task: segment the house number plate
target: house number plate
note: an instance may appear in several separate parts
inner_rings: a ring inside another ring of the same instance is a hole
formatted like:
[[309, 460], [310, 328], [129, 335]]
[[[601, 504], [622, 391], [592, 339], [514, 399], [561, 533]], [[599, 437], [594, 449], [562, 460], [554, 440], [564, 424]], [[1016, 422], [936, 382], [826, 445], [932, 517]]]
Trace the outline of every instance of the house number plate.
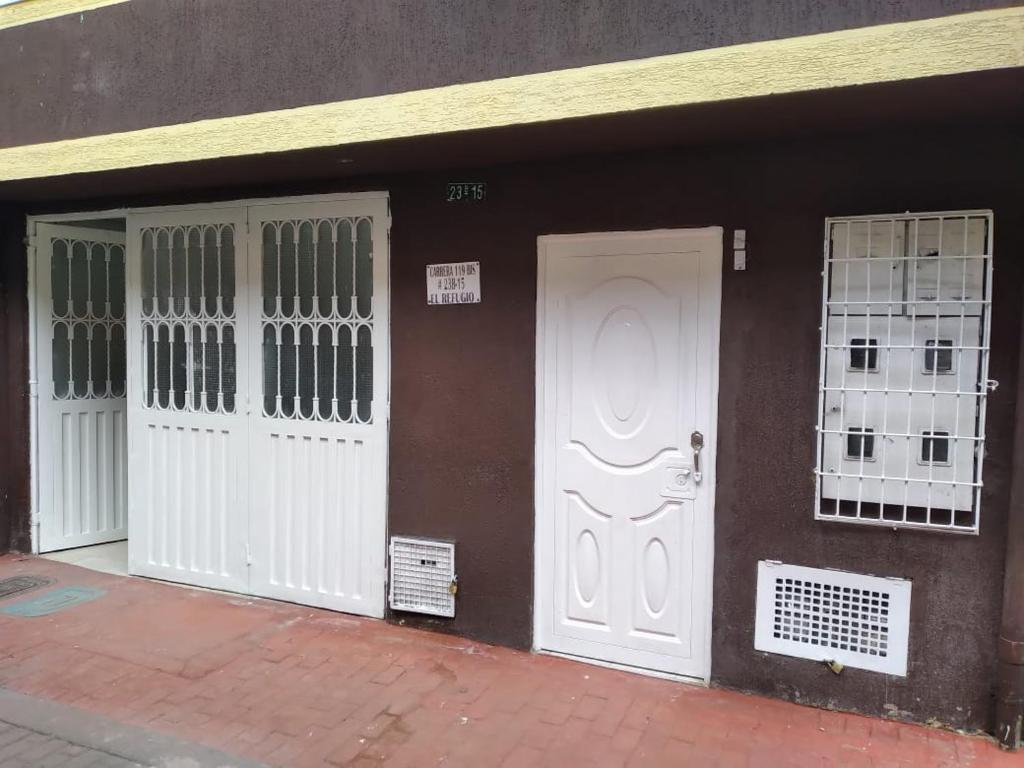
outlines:
[[485, 200], [487, 191], [487, 184], [483, 182], [450, 182], [446, 184], [446, 202], [480, 202]]
[[426, 265], [427, 301], [428, 305], [442, 305], [476, 303], [481, 302], [480, 279], [480, 265], [478, 261], [468, 262]]

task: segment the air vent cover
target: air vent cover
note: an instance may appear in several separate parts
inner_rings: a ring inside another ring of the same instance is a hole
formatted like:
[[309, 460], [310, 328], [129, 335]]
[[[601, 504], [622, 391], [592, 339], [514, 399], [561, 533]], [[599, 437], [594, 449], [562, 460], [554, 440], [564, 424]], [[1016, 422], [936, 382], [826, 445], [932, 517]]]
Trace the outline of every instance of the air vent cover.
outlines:
[[755, 649], [819, 661], [837, 661], [847, 666], [906, 677], [911, 589], [911, 581], [762, 561], [758, 565]]
[[389, 604], [392, 609], [454, 618], [455, 612], [455, 602], [454, 587], [456, 580], [454, 565], [454, 542], [410, 537], [392, 537], [390, 544], [390, 577]]

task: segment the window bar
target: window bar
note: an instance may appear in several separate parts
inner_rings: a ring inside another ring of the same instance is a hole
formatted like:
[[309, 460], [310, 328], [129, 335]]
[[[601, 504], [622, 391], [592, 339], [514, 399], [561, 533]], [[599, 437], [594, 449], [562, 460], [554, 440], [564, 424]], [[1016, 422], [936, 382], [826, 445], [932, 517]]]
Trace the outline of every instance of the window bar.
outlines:
[[[189, 277], [190, 257], [190, 239], [195, 228], [193, 227], [184, 228], [183, 244], [184, 282], [183, 307], [182, 314], [184, 317], [191, 318], [195, 316], [191, 307], [192, 293], [192, 289]], [[190, 335], [186, 339], [186, 354], [190, 345], [190, 338], [191, 326], [185, 326]], [[186, 384], [187, 392], [190, 385]]]
[[[816, 431], [817, 439], [817, 456], [814, 470], [815, 484], [815, 518], [828, 514], [824, 509], [823, 500], [825, 488], [822, 472], [826, 467], [826, 442], [822, 431], [825, 427], [829, 404], [829, 396], [825, 390], [828, 359], [828, 351], [824, 350], [819, 357], [819, 395]], [[828, 341], [829, 320], [827, 312], [828, 299], [831, 293], [833, 259], [833, 244], [834, 223], [828, 222], [825, 228], [824, 240], [822, 246], [825, 259], [821, 273], [823, 288], [819, 332], [822, 344]]]
[[[224, 317], [223, 302], [223, 265], [225, 257], [223, 243], [223, 231], [232, 225], [222, 225], [215, 227], [217, 256], [216, 257], [217, 273], [216, 292], [215, 311], [218, 318]], [[217, 331], [218, 341], [218, 347], [220, 350], [220, 330], [219, 326]], [[221, 394], [219, 384], [218, 385], [218, 413]], [[218, 370], [222, 359], [218, 356]]]
[[[910, 394], [908, 398], [907, 416], [906, 423], [904, 482], [903, 520], [907, 520], [908, 514], [911, 477], [911, 455], [913, 451], [913, 443], [911, 438], [914, 395]], [[917, 345], [917, 303], [918, 289], [917, 282], [919, 265], [917, 261], [912, 262], [908, 261], [908, 267], [913, 269], [912, 275], [906, 275], [905, 279], [908, 284], [907, 291], [907, 298], [910, 311], [910, 329], [911, 345]], [[907, 224], [906, 240], [907, 244], [905, 248], [909, 255], [910, 232], [909, 227], [913, 223], [913, 254], [919, 254], [919, 239], [920, 221], [915, 219]], [[913, 381], [914, 375], [913, 371], [917, 362], [915, 354], [911, 359], [910, 384], [911, 391], [915, 389]]]
[[67, 336], [68, 360], [68, 373], [67, 394], [65, 399], [75, 399], [73, 383], [74, 379], [73, 360], [73, 336], [74, 326], [73, 322], [69, 320], [67, 324], [68, 333]]
[[[336, 323], [332, 323], [331, 332], [333, 358], [332, 381], [331, 421], [340, 421], [340, 414], [338, 408], [338, 384], [340, 377], [338, 376], [339, 354], [339, 332], [340, 328]], [[335, 289], [333, 297], [334, 305], [336, 309], [337, 293]]]
[[80, 241], [85, 251], [85, 267], [86, 273], [85, 277], [86, 299], [85, 313], [83, 319], [90, 319], [93, 317], [92, 294], [92, 281], [93, 277], [92, 260], [92, 253], [93, 249], [90, 244]]
[[[275, 295], [275, 318], [281, 318], [283, 309], [282, 296], [283, 298], [282, 275], [281, 230], [279, 221], [272, 223], [275, 234], [275, 245], [276, 247], [274, 260], [277, 274], [277, 281]], [[278, 363], [279, 372], [281, 359], [279, 356]], [[279, 335], [276, 333], [281, 329], [275, 328], [275, 335]], [[279, 351], [280, 353], [280, 343], [278, 343]]]
[[152, 367], [152, 377], [151, 386], [152, 390], [151, 401], [151, 407], [155, 409], [159, 409], [158, 383], [159, 379], [159, 369], [158, 371], [159, 360], [158, 353], [158, 326], [156, 321], [152, 321], [150, 326], [151, 330], [151, 352], [153, 364]]
[[[185, 322], [185, 358], [186, 364], [185, 387], [185, 410], [194, 412], [195, 408], [194, 395], [194, 377], [195, 373], [194, 354], [194, 331], [196, 325], [194, 321]], [[188, 299], [186, 299], [186, 306], [188, 303]]]
[[[966, 486], [976, 486], [981, 484], [971, 482], [965, 482], [949, 479], [938, 478], [934, 480], [934, 484], [941, 486], [957, 486], [961, 485]], [[840, 471], [823, 471], [823, 475], [831, 477], [844, 477], [843, 473]], [[888, 524], [894, 521], [887, 521]]]
[[[167, 317], [174, 317], [176, 313], [174, 290], [174, 234], [177, 228], [175, 227], [167, 230], [167, 252], [168, 280], [166, 288], [168, 297], [167, 302]], [[173, 344], [173, 333], [169, 326], [169, 343]], [[173, 381], [169, 382], [169, 393], [173, 393]], [[173, 402], [173, 396], [170, 394], [170, 402]]]
[[[890, 347], [895, 350], [925, 350], [934, 349], [934, 346], [928, 344], [926, 339], [924, 344], [894, 344]], [[987, 348], [981, 345], [963, 345], [963, 349], [967, 351], [980, 351]], [[833, 349], [841, 349], [848, 348], [848, 345], [840, 344], [826, 344], [825, 347]]]
[[[988, 374], [990, 357], [991, 323], [991, 309], [987, 303], [980, 308], [980, 319], [983, 348], [979, 356], [978, 374], [979, 404], [976, 428], [980, 439], [975, 445], [974, 465], [975, 469], [974, 516], [973, 530], [977, 531], [980, 525], [979, 516], [983, 472], [984, 464], [983, 460], [986, 434], [986, 418], [989, 387]], [[983, 295], [986, 299], [991, 295], [993, 274], [992, 247], [994, 240], [994, 224], [991, 218], [985, 220], [984, 243], [987, 259], [983, 264]]]
[[159, 314], [158, 266], [159, 236], [159, 230], [155, 229], [151, 231], [152, 239], [152, 260], [153, 264], [152, 273], [152, 290], [153, 294], [152, 303], [152, 316], [158, 318]]
[[[224, 357], [224, 332], [225, 322], [215, 322], [215, 334], [217, 349], [216, 387], [217, 387], [216, 413], [221, 414], [225, 414], [224, 390], [223, 379]], [[219, 293], [220, 283], [218, 279], [218, 313], [221, 309], [220, 302], [221, 297]]]
[[114, 397], [112, 386], [112, 366], [111, 362], [112, 356], [112, 332], [115, 324], [113, 319], [112, 312], [110, 280], [111, 247], [108, 243], [105, 248], [104, 257], [104, 278], [105, 282], [104, 323], [106, 330], [105, 338], [106, 358], [106, 389], [107, 397]]
[[[300, 267], [299, 263], [300, 243], [300, 233], [301, 223], [293, 221], [292, 226], [293, 252], [294, 269], [293, 274], [293, 287], [294, 291], [292, 312], [291, 317], [296, 318], [301, 316], [300, 305]], [[296, 368], [296, 396], [298, 396], [299, 390], [299, 371], [297, 366]], [[298, 335], [295, 336], [296, 350], [296, 367], [298, 364], [298, 346], [300, 342]], [[293, 326], [294, 330], [298, 333], [298, 328]]]
[[[897, 221], [889, 219], [889, 258], [887, 262], [888, 276], [888, 300], [886, 313], [887, 323], [887, 333], [884, 360], [878, 361], [884, 370], [882, 392], [881, 451], [879, 477], [879, 520], [884, 519], [885, 515], [886, 484], [887, 480], [887, 458], [889, 438], [888, 431], [888, 416], [890, 407], [889, 392], [890, 375], [892, 364], [893, 292], [894, 285], [896, 236]], [[865, 401], [870, 395], [865, 391]], [[867, 378], [865, 374], [865, 387], [867, 384]], [[901, 283], [901, 295], [904, 288]], [[870, 333], [864, 334], [870, 338]]]
[[[199, 305], [197, 316], [204, 319], [207, 316], [206, 289], [207, 259], [206, 234], [205, 228], [195, 227], [198, 236], [199, 250], [200, 280], [199, 278]], [[206, 341], [205, 332], [205, 326], [203, 326], [201, 341], [204, 346]], [[204, 374], [203, 378], [205, 384], [205, 356], [203, 366]], [[205, 406], [205, 389], [203, 389], [204, 397], [204, 408]]]
[[[350, 325], [351, 333], [351, 345], [352, 367], [351, 377], [352, 385], [352, 393], [350, 419], [350, 423], [359, 423], [357, 396], [357, 356], [358, 334], [358, 327]], [[355, 303], [353, 298], [353, 313], [355, 310]], [[355, 261], [355, 256], [353, 251], [353, 264]]]
[[66, 314], [68, 318], [74, 318], [74, 311], [72, 299], [72, 274], [73, 250], [71, 240], [65, 240], [66, 247], [65, 252], [65, 259], [67, 263], [67, 305]]
[[[846, 260], [844, 264], [844, 277], [843, 332], [841, 337], [845, 345], [849, 336], [848, 330], [849, 318], [850, 262], [851, 245], [853, 236], [852, 222], [846, 222], [846, 235], [845, 250]], [[840, 396], [839, 402], [840, 414], [839, 425], [842, 430], [847, 430], [846, 410], [846, 368], [845, 359], [840, 367], [840, 381], [844, 391]], [[840, 503], [844, 481], [841, 477], [836, 484], [836, 518], [840, 515]], [[846, 447], [840, 444], [839, 448], [837, 465], [842, 472], [846, 454]], [[840, 440], [849, 441], [848, 433]]]
[[110, 268], [111, 260], [111, 244], [106, 244], [104, 248], [103, 267], [103, 277], [105, 288], [105, 298], [103, 310], [103, 319], [111, 319], [112, 315], [111, 304], [110, 298], [111, 298]]
[[[982, 261], [987, 260], [987, 256], [983, 254], [969, 254], [965, 257], [957, 256], [928, 256], [930, 261], [940, 260], [945, 261], [959, 261], [963, 258]], [[857, 256], [849, 259], [838, 257], [833, 260], [838, 264], [847, 261], [857, 262], [861, 260]], [[902, 261], [913, 262], [917, 260], [914, 256], [907, 256], [905, 257], [896, 257], [896, 261]], [[924, 217], [924, 220], [931, 220], [936, 217]], [[955, 300], [948, 300], [955, 303]]]
[[[338, 229], [341, 223], [341, 218], [333, 221], [331, 228], [332, 242], [332, 252], [333, 256], [331, 264], [332, 277], [331, 288], [331, 318], [336, 320], [339, 316], [337, 273], [337, 266], [339, 258], [338, 247]], [[336, 328], [334, 339], [336, 348], [337, 346]], [[336, 403], [337, 399], [335, 395], [334, 402]]]
[[105, 397], [109, 398], [114, 396], [112, 389], [111, 362], [111, 350], [112, 324], [108, 322], [103, 322], [102, 326], [105, 330], [104, 338], [105, 358], [105, 369], [103, 373], [105, 376]]
[[[917, 438], [921, 436], [920, 433], [914, 432], [907, 433], [903, 432], [890, 431], [886, 433], [888, 437], [897, 438]], [[834, 435], [845, 434], [849, 430], [837, 429], [824, 429], [822, 433]], [[965, 435], [961, 439], [968, 441], [976, 441], [980, 442], [981, 438], [977, 436], [969, 436]]]
[[[867, 418], [869, 407], [868, 397], [865, 395], [861, 397], [861, 440], [858, 465], [856, 517], [860, 520], [863, 516], [863, 501], [865, 470], [865, 455], [868, 444], [867, 431]], [[872, 221], [868, 220], [866, 227], [866, 247], [864, 256], [866, 276], [866, 288], [865, 299], [869, 300], [873, 299], [873, 286], [871, 278], [872, 254]], [[870, 336], [872, 303], [868, 303], [865, 308], [864, 322], [865, 328], [865, 337]], [[866, 387], [869, 366], [865, 364], [863, 382]], [[875, 439], [885, 440], [877, 437], [871, 439], [872, 453], [875, 447]], [[850, 338], [847, 334], [844, 338], [849, 344]]]
[[320, 313], [319, 302], [319, 281], [320, 277], [318, 268], [319, 262], [320, 239], [319, 234], [319, 227], [323, 220], [317, 219], [311, 223], [312, 229], [312, 251], [313, 255], [312, 276], [312, 304], [310, 317], [319, 317]]
[[[358, 291], [357, 276], [357, 270], [358, 254], [357, 247], [358, 219], [352, 219], [350, 228], [351, 236], [351, 288], [352, 294], [349, 314], [349, 318], [354, 318], [358, 317], [357, 296]], [[353, 326], [353, 344], [355, 344], [355, 340], [357, 328]], [[353, 398], [355, 395], [355, 382], [353, 378]], [[355, 369], [355, 362], [353, 362], [353, 377]]]
[[[313, 386], [312, 409], [311, 420], [320, 420], [319, 403], [319, 324], [310, 324], [312, 337], [313, 353]], [[314, 307], [318, 307], [318, 302], [314, 298]]]
[[[207, 394], [207, 353], [209, 345], [208, 328], [208, 323], [204, 322], [201, 325], [201, 335], [200, 339], [201, 347], [200, 406], [199, 411], [203, 413], [209, 412]], [[205, 296], [203, 301], [204, 313], [205, 311]]]
[[[955, 411], [954, 429], [952, 436], [951, 467], [953, 480], [958, 480], [960, 437], [962, 427], [961, 412], [964, 403], [960, 393], [966, 373], [964, 362], [964, 347], [966, 340], [966, 316], [968, 295], [967, 288], [967, 267], [968, 263], [970, 218], [966, 214], [963, 218], [963, 230], [961, 274], [959, 326], [958, 347], [956, 351], [956, 364], [954, 373], [956, 384], [953, 399]], [[955, 526], [958, 500], [956, 487], [954, 488], [954, 498], [951, 522]], [[974, 473], [974, 462], [972, 457], [971, 475]], [[972, 499], [972, 518], [975, 516]], [[977, 371], [973, 374], [977, 377]]]
[[143, 322], [140, 343], [142, 353], [139, 357], [145, 362], [140, 368], [139, 375], [142, 379], [142, 406], [148, 408], [152, 407], [152, 383], [149, 379], [150, 364], [149, 364], [150, 356], [149, 344], [147, 344], [146, 335], [150, 328], [148, 322]]

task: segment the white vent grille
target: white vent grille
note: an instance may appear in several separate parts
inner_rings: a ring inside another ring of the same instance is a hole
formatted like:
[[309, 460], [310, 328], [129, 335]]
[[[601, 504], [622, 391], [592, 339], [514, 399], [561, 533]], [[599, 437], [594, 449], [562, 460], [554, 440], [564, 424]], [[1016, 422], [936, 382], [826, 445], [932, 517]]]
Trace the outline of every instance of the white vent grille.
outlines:
[[755, 649], [819, 661], [836, 661], [848, 666], [906, 677], [911, 589], [911, 581], [883, 578], [845, 572], [789, 565], [771, 561], [760, 561], [758, 568]]
[[391, 609], [449, 617], [455, 617], [455, 602], [454, 587], [456, 583], [454, 564], [454, 543], [410, 537], [392, 537], [390, 545], [390, 585], [389, 600]]

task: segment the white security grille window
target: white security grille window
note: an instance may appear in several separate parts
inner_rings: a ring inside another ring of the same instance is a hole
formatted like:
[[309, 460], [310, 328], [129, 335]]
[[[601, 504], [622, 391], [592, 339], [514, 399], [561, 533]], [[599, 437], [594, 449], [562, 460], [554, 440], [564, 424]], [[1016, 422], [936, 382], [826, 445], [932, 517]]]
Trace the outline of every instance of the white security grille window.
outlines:
[[56, 238], [52, 242], [51, 280], [52, 367], [53, 395], [56, 400], [118, 398], [125, 396], [125, 255], [123, 245]]
[[263, 300], [262, 317], [264, 396], [264, 415], [274, 418], [364, 424], [372, 421], [373, 374], [372, 221], [369, 217], [270, 221], [263, 225]]
[[236, 374], [236, 342], [234, 226], [228, 224], [145, 227], [141, 231], [142, 320], [145, 366], [144, 405], [148, 408], [173, 411], [226, 414], [235, 412]]
[[828, 219], [826, 237], [818, 434], [817, 518], [852, 522], [967, 532], [978, 531], [985, 432], [992, 276], [992, 216], [990, 212], [947, 213]]

